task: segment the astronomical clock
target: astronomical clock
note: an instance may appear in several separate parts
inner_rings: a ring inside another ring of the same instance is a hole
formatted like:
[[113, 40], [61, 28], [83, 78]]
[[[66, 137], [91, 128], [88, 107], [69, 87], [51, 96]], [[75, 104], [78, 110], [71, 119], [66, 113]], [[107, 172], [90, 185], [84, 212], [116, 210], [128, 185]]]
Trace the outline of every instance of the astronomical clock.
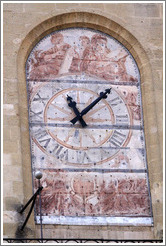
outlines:
[[[128, 50], [120, 43], [112, 37], [100, 32], [91, 29], [79, 28], [71, 28], [54, 32], [43, 38], [32, 50], [26, 63], [26, 74], [29, 117], [29, 126], [33, 183], [34, 192], [38, 188], [34, 176], [35, 171], [39, 170], [43, 172], [42, 185], [42, 211], [43, 223], [48, 224], [97, 225], [146, 225], [151, 226], [153, 222], [146, 156], [143, 117], [141, 98], [141, 88], [139, 71], [136, 62]], [[40, 223], [38, 201], [35, 210], [35, 221]]]

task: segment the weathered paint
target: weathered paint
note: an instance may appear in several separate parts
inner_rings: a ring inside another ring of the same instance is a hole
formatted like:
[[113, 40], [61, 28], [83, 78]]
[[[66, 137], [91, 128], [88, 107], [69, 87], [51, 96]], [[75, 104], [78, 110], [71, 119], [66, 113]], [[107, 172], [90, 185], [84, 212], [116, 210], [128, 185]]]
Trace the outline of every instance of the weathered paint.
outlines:
[[[74, 225], [105, 225], [124, 226], [151, 226], [153, 223], [153, 219], [150, 217], [106, 217], [102, 217], [88, 216], [80, 217], [58, 216], [59, 217], [53, 216], [43, 216], [43, 223], [45, 224], [49, 224]], [[40, 223], [40, 216], [36, 216], [37, 222], [38, 223]]]
[[[134, 60], [126, 48], [114, 39], [104, 34], [87, 29], [80, 28], [76, 29], [68, 29], [53, 33], [41, 40], [37, 46], [33, 49], [28, 59], [26, 69], [29, 104], [29, 116], [32, 159], [32, 170], [43, 170], [44, 175], [42, 181], [44, 188], [42, 192], [42, 201], [43, 223], [56, 223], [58, 216], [71, 216], [72, 223], [102, 224], [106, 220], [110, 224], [123, 224], [128, 223], [133, 225], [141, 223], [145, 225], [152, 224], [152, 215], [148, 185], [148, 174], [146, 162], [146, 156], [141, 98], [139, 71]], [[74, 99], [80, 112], [98, 97], [99, 93], [111, 87], [111, 92], [107, 98], [102, 100], [83, 117], [88, 127], [82, 128], [79, 121], [74, 125], [70, 122], [75, 116], [73, 111], [67, 104], [67, 94]], [[127, 219], [131, 216], [136, 216], [135, 221]], [[122, 220], [118, 223], [118, 216], [122, 216]], [[143, 216], [150, 218], [147, 223]], [[83, 222], [78, 222], [81, 216]], [[38, 213], [38, 205], [35, 212]], [[93, 217], [98, 219], [87, 219]], [[34, 190], [36, 185], [34, 180]]]

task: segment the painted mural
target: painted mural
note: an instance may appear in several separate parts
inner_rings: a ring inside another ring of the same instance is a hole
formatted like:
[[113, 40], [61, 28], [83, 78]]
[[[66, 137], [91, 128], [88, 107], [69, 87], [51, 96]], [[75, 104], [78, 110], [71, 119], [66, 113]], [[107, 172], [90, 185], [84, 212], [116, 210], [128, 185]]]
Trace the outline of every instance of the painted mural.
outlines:
[[[32, 175], [37, 170], [43, 171], [42, 186], [42, 209], [43, 223], [62, 224], [84, 224], [145, 225], [151, 226], [153, 223], [146, 156], [140, 82], [139, 71], [133, 58], [129, 52], [121, 43], [109, 36], [100, 32], [83, 28], [71, 28], [52, 33], [41, 40], [34, 48], [29, 55], [26, 66], [27, 87], [29, 107], [29, 121], [32, 158]], [[39, 224], [39, 205], [37, 200], [35, 211], [35, 217]], [[34, 193], [37, 188], [36, 180], [34, 178]]]

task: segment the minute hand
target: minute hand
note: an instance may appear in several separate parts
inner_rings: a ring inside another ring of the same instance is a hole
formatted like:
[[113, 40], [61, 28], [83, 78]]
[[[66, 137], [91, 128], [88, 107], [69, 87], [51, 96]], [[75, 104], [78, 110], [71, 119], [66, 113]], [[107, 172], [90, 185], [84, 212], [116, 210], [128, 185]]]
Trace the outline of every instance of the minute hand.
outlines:
[[111, 89], [106, 89], [105, 92], [101, 92], [99, 97], [93, 101], [93, 102], [84, 109], [81, 111], [80, 116], [77, 116], [70, 121], [74, 124], [79, 120], [79, 119], [93, 108], [101, 99], [106, 98], [107, 98], [107, 94], [110, 94]]
[[[76, 106], [76, 102], [74, 101], [73, 100], [70, 96], [67, 96], [68, 106], [72, 108], [74, 112], [77, 116], [80, 116], [80, 113]], [[87, 126], [86, 122], [84, 121], [82, 117], [80, 117], [79, 120], [82, 126], [83, 127]]]

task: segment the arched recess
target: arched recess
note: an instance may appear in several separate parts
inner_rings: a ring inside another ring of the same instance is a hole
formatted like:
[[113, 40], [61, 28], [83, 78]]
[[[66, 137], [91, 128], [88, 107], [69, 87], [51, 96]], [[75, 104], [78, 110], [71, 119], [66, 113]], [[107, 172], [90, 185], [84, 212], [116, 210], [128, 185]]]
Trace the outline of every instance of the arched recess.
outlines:
[[[26, 88], [25, 65], [26, 61], [31, 50], [43, 37], [52, 32], [58, 30], [71, 27], [86, 27], [106, 33], [119, 41], [128, 49], [134, 58], [138, 66], [140, 72], [141, 80], [142, 99], [144, 118], [145, 134], [147, 150], [147, 159], [149, 163], [157, 156], [159, 163], [160, 159], [159, 150], [152, 150], [152, 143], [158, 142], [157, 134], [153, 140], [150, 134], [150, 127], [155, 124], [155, 107], [153, 104], [153, 81], [150, 63], [146, 54], [142, 46], [136, 38], [128, 31], [117, 23], [104, 16], [88, 12], [78, 12], [74, 12], [62, 14], [49, 18], [38, 25], [31, 31], [29, 33], [23, 41], [20, 47], [18, 54], [17, 67], [18, 65], [18, 75], [19, 97], [19, 103], [21, 131], [22, 160], [25, 203], [32, 194], [31, 161], [29, 135], [28, 114], [27, 93]], [[153, 186], [154, 180], [153, 171], [150, 165], [148, 165], [151, 188]], [[29, 223], [29, 227], [34, 228], [33, 218], [32, 217]], [[149, 99], [152, 102], [149, 104]], [[153, 203], [153, 196], [152, 201]]]

